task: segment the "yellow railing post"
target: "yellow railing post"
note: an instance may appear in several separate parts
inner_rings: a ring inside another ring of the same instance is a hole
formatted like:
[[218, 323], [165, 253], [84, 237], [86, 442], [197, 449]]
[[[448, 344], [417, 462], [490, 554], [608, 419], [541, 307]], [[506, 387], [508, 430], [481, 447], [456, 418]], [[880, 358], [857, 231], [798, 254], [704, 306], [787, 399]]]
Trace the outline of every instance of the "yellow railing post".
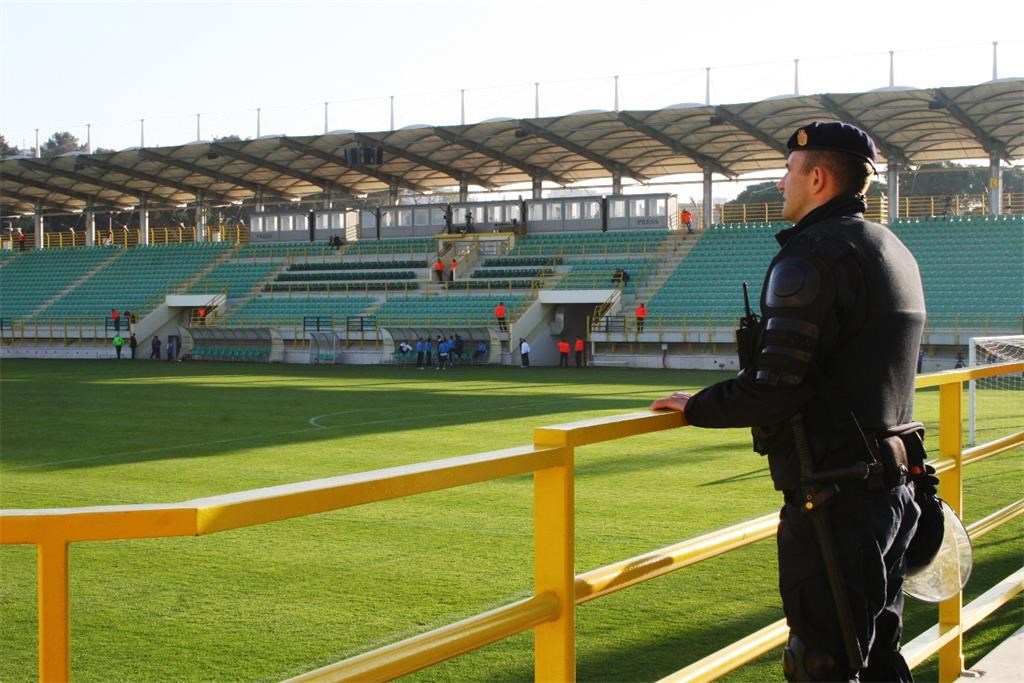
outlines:
[[70, 680], [70, 628], [68, 543], [63, 539], [53, 539], [37, 544], [39, 681], [45, 682]]
[[566, 434], [537, 428], [534, 433], [534, 447], [561, 446], [565, 451], [560, 465], [534, 472], [534, 486], [535, 596], [548, 592], [554, 594], [558, 600], [559, 610], [557, 619], [538, 625], [535, 629], [535, 682], [569, 682], [575, 680], [575, 600], [574, 457], [573, 448], [567, 444]]
[[[962, 409], [963, 387], [962, 382], [953, 382], [939, 386], [939, 461], [951, 461], [955, 464], [951, 469], [944, 471], [940, 480], [939, 493], [958, 515], [962, 517]], [[958, 634], [939, 650], [939, 683], [951, 683], [960, 677], [964, 670], [963, 643], [962, 632]], [[962, 622], [962, 592], [939, 604], [939, 629], [959, 629]]]

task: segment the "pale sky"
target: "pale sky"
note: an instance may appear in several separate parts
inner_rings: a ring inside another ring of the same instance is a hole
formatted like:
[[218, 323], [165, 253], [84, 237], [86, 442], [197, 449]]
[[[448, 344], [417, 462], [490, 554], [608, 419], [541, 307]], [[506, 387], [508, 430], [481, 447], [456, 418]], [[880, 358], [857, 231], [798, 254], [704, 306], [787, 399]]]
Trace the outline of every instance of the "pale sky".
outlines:
[[57, 2], [0, 0], [0, 130], [11, 144], [32, 147], [37, 127], [42, 142], [54, 132], [68, 130], [84, 141], [90, 123], [93, 146], [119, 149], [140, 144], [140, 119], [145, 119], [146, 146], [182, 144], [196, 139], [196, 113], [200, 113], [202, 139], [225, 135], [256, 136], [256, 108], [261, 108], [261, 133], [302, 135], [324, 132], [324, 101], [328, 101], [329, 128], [382, 132], [390, 127], [390, 96], [395, 96], [395, 126], [460, 123], [460, 89], [465, 89], [466, 121], [534, 115], [534, 83], [540, 81], [540, 116], [614, 107], [614, 76], [619, 74], [619, 108], [650, 110], [679, 102], [705, 102], [705, 67], [711, 67], [711, 103], [747, 102], [794, 92], [794, 59], [799, 59], [799, 89], [802, 94], [861, 91], [889, 85], [889, 50], [895, 50], [895, 84], [917, 87], [969, 85], [992, 79], [993, 41], [998, 41], [998, 77], [1024, 77], [1024, 3], [1015, 0], [845, 3], [649, 0], [613, 1], [363, 0], [308, 2]]

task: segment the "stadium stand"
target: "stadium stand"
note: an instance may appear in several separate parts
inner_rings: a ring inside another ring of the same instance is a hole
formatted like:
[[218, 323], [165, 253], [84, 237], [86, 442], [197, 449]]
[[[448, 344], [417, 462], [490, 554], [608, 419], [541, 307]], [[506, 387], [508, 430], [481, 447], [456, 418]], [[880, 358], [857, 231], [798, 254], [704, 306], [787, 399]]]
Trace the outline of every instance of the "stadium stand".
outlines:
[[[112, 247], [97, 247], [90, 249], [75, 249], [71, 248], [27, 251], [7, 258], [4, 263], [0, 280], [0, 316], [9, 319], [23, 319], [29, 317], [68, 287], [73, 285], [109, 260], [121, 254], [122, 250]], [[107, 298], [97, 313], [105, 316], [113, 304]]]
[[392, 294], [397, 292], [404, 294], [419, 288], [418, 277], [427, 278], [426, 250], [436, 247], [433, 238], [376, 240], [350, 244], [337, 249], [326, 245], [301, 243], [245, 244], [238, 251], [234, 260], [262, 264], [277, 272], [273, 282], [265, 283], [260, 292], [240, 302], [215, 322], [219, 325], [292, 325], [308, 316], [332, 317], [340, 324], [346, 317], [362, 315], [379, 302], [371, 293]]
[[235, 326], [244, 325], [252, 326], [261, 325], [292, 325], [301, 322], [304, 317], [315, 316], [326, 318], [332, 318], [339, 323], [343, 322], [347, 317], [363, 315], [378, 302], [371, 297], [321, 296], [294, 296], [290, 297], [261, 297], [250, 299], [225, 315], [222, 319], [222, 323]]
[[648, 325], [678, 326], [685, 322], [711, 321], [715, 324], [731, 325], [741, 313], [743, 305], [741, 283], [748, 282], [751, 303], [755, 308], [759, 299], [763, 275], [777, 248], [773, 235], [789, 223], [756, 223], [752, 224], [715, 224], [707, 231], [649, 301]]
[[540, 267], [552, 267], [560, 265], [565, 261], [561, 256], [548, 257], [546, 256], [507, 256], [501, 257], [486, 258], [481, 267], [488, 268], [506, 268], [529, 267], [533, 266]]
[[645, 281], [656, 265], [653, 258], [631, 258], [609, 254], [596, 259], [586, 260], [573, 259], [569, 263], [569, 270], [556, 284], [556, 289], [601, 289], [619, 285], [612, 280], [615, 272], [620, 269], [628, 273], [629, 279], [622, 288], [627, 291], [632, 291], [641, 282]]
[[237, 259], [269, 259], [278, 262], [284, 260], [290, 263], [307, 263], [314, 264], [344, 261], [353, 263], [366, 262], [368, 257], [375, 257], [368, 260], [398, 260], [412, 256], [420, 260], [434, 254], [437, 242], [432, 238], [421, 238], [411, 239], [393, 238], [395, 239], [368, 240], [335, 247], [325, 242], [295, 242], [247, 243], [241, 246], [237, 254]]
[[436, 253], [436, 239], [431, 238], [402, 238], [375, 240], [367, 240], [351, 243], [344, 248], [344, 256], [348, 257], [355, 256], [386, 256], [393, 260], [401, 256], [412, 254], [426, 258], [432, 256]]
[[[482, 256], [453, 282], [433, 283], [429, 267], [436, 250], [435, 238], [393, 239], [351, 243], [338, 249], [324, 245], [192, 243], [123, 249], [109, 247], [53, 249], [6, 253], [0, 265], [0, 318], [8, 322], [103, 319], [112, 307], [144, 315], [167, 293], [226, 293], [228, 303], [208, 325], [219, 326], [267, 325], [293, 328], [309, 315], [332, 319], [339, 328], [349, 316], [373, 316], [381, 326], [493, 326], [493, 306], [504, 300], [514, 323], [538, 289], [581, 290], [613, 288], [612, 273], [621, 268], [632, 276], [622, 292], [638, 301], [641, 291], [649, 309], [647, 329], [680, 329], [696, 326], [730, 327], [743, 309], [741, 282], [748, 282], [751, 305], [757, 307], [765, 268], [777, 249], [774, 234], [788, 223], [716, 224], [700, 235], [683, 237], [693, 248], [674, 250], [681, 236], [666, 232], [557, 233], [525, 236], [506, 256]], [[924, 281], [931, 328], [981, 327], [1018, 330], [1024, 313], [1024, 281], [1020, 266], [1024, 245], [1024, 215], [991, 217], [902, 219], [892, 227], [918, 257]], [[629, 317], [633, 304], [625, 303], [615, 315]]]
[[[64, 318], [79, 319], [106, 315], [111, 308], [128, 309], [138, 314], [143, 314], [159, 304], [164, 294], [180, 290], [189, 281], [222, 257], [233, 245], [229, 243], [206, 242], [171, 245], [137, 247], [126, 251], [58, 300], [36, 317], [52, 319]], [[62, 272], [58, 265], [56, 272]]]
[[[930, 326], [976, 325], [1019, 326], [1024, 310], [1024, 275], [1020, 266], [1024, 251], [1024, 215], [951, 219], [939, 217], [896, 221], [892, 228], [918, 258], [924, 284]], [[748, 282], [751, 305], [756, 308], [761, 292], [763, 274], [778, 247], [773, 235], [790, 224], [778, 223], [720, 224], [712, 226], [651, 299], [648, 322], [669, 326], [706, 321], [716, 325], [729, 325], [741, 314], [743, 304], [740, 283]]]
[[391, 297], [373, 312], [382, 326], [391, 325], [405, 327], [480, 327], [493, 326], [495, 322], [493, 310], [502, 300], [507, 307], [510, 320], [515, 320], [525, 307], [528, 299], [525, 295], [513, 296], [487, 294], [489, 295], [455, 295], [422, 297]]
[[1024, 215], [1011, 216], [958, 218], [934, 218], [896, 221], [892, 228], [917, 257], [922, 276], [931, 327], [962, 325], [1019, 327], [1024, 309]]
[[347, 261], [314, 263], [292, 264], [286, 269], [290, 272], [297, 271], [322, 271], [383, 269], [426, 269], [428, 265], [427, 261], [422, 259], [401, 260]]
[[669, 231], [650, 231], [576, 232], [528, 235], [521, 239], [509, 253], [510, 256], [561, 256], [570, 255], [593, 256], [619, 254], [641, 256], [654, 253], [669, 236]]
[[539, 288], [542, 284], [542, 279], [538, 278], [518, 279], [486, 278], [468, 279], [457, 280], [446, 284], [445, 288], [450, 291], [460, 290], [465, 291], [471, 290], [492, 293], [514, 292]]
[[18, 252], [13, 249], [0, 249], [0, 268], [5, 263], [13, 258]]
[[219, 264], [188, 287], [188, 291], [196, 293], [225, 292], [230, 299], [248, 296], [261, 283], [266, 280], [281, 267], [277, 261], [248, 262], [228, 261]]
[[[342, 283], [376, 281], [413, 280], [418, 276], [413, 270], [403, 270], [339, 272], [334, 269], [317, 269], [307, 268], [300, 271], [290, 269], [277, 275], [274, 281], [281, 284], [294, 283]], [[271, 285], [267, 285], [266, 291], [272, 291]]]
[[321, 259], [331, 257], [336, 257], [338, 250], [324, 242], [276, 243], [254, 243], [250, 242], [241, 246], [237, 254], [238, 259], [271, 259], [278, 261], [282, 259], [311, 258]]

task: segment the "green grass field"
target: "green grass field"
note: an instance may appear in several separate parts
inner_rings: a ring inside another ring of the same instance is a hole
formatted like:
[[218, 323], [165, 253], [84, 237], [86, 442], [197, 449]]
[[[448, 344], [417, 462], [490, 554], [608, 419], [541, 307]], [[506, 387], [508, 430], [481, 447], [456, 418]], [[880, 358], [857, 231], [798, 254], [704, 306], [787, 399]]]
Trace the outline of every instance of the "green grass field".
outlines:
[[[0, 504], [7, 509], [179, 501], [205, 496], [528, 444], [536, 426], [645, 409], [653, 399], [678, 388], [695, 389], [725, 376], [720, 373], [679, 371], [476, 368], [418, 372], [410, 367], [283, 366], [192, 363], [35, 361], [5, 360], [0, 365]], [[204, 537], [72, 545], [72, 669], [75, 681], [276, 681], [529, 595], [532, 581], [532, 480], [524, 476]], [[750, 452], [747, 432], [686, 428], [577, 450], [577, 569], [578, 573], [770, 512], [781, 503], [768, 478], [766, 462]], [[580, 681], [652, 681], [782, 617], [776, 590], [774, 543], [765, 542], [581, 606], [577, 614], [578, 676]], [[36, 680], [35, 552], [31, 546], [1, 546], [0, 559], [0, 682]], [[532, 636], [524, 634], [411, 676], [420, 681], [532, 681]], [[968, 468], [965, 492], [967, 522], [976, 520], [1022, 497], [1024, 451], [1018, 450]], [[1019, 519], [980, 539], [967, 601], [1019, 567], [1024, 550]], [[966, 656], [969, 665], [1023, 623], [1024, 611], [1018, 598], [969, 635]], [[776, 653], [727, 677], [729, 681], [783, 680]], [[936, 608], [908, 600], [907, 635], [913, 637], [936, 621]], [[986, 406], [1020, 420], [1019, 396], [985, 395]], [[918, 414], [934, 425], [938, 393], [919, 392]], [[914, 672], [920, 680], [936, 680], [934, 661]]]

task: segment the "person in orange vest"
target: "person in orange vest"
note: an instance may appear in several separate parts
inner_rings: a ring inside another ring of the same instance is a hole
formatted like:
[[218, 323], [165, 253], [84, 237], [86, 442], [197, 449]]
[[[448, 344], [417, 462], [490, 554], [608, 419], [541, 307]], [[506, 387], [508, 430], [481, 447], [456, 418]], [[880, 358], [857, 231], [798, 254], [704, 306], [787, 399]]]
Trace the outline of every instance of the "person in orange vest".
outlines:
[[115, 309], [111, 309], [110, 317], [112, 321], [115, 332], [120, 332], [120, 326], [121, 314], [119, 310]]
[[557, 343], [557, 347], [560, 355], [559, 362], [559, 367], [564, 367], [568, 368], [568, 359], [570, 346], [563, 336]]
[[499, 303], [494, 310], [494, 314], [498, 322], [500, 331], [504, 332], [508, 331], [506, 316], [506, 308], [503, 302], [499, 302]]
[[198, 325], [205, 325], [205, 321], [207, 312], [206, 307], [199, 307], [198, 312]]
[[644, 332], [645, 319], [647, 315], [647, 311], [646, 306], [641, 302], [635, 310], [636, 320], [636, 329], [638, 333]]
[[585, 348], [585, 342], [581, 336], [577, 335], [574, 343], [575, 359], [576, 368], [583, 368], [583, 356]]
[[687, 209], [683, 209], [680, 213], [680, 221], [682, 225], [686, 227], [688, 233], [692, 235], [692, 213]]
[[455, 258], [453, 258], [450, 265], [449, 278], [449, 282], [454, 282], [455, 276], [457, 266], [457, 262]]
[[440, 258], [437, 258], [435, 263], [433, 266], [433, 270], [436, 276], [439, 283], [442, 283], [444, 280], [444, 265]]

